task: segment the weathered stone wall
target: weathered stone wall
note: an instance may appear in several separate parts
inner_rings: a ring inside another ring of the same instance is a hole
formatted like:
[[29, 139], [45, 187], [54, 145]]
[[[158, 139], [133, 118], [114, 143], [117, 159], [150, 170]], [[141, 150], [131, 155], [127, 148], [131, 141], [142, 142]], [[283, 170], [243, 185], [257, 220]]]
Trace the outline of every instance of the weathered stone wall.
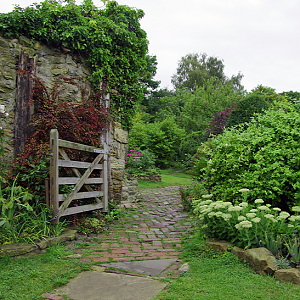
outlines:
[[[18, 88], [17, 84], [19, 60], [22, 52], [26, 54], [33, 62], [32, 72], [44, 83], [48, 90], [51, 90], [56, 79], [61, 75], [68, 78], [73, 78], [81, 87], [85, 87], [88, 91], [92, 90], [87, 79], [90, 74], [90, 69], [86, 61], [83, 57], [76, 55], [71, 55], [70, 53], [57, 48], [49, 47], [37, 41], [33, 41], [23, 36], [12, 39], [4, 38], [0, 36], [0, 104], [5, 106], [6, 111], [9, 115], [5, 123], [2, 120], [0, 125], [4, 130], [4, 135], [5, 141], [3, 145], [6, 153], [8, 162], [13, 160], [14, 156], [15, 135], [16, 117], [15, 119], [17, 92]], [[121, 196], [122, 181], [124, 177], [125, 159], [125, 154], [127, 150], [128, 138], [128, 133], [121, 128], [120, 124], [115, 124], [111, 129], [111, 196], [118, 201], [120, 201]], [[61, 98], [74, 102], [81, 102], [81, 92], [76, 86], [69, 84], [63, 84], [64, 90], [60, 93]]]

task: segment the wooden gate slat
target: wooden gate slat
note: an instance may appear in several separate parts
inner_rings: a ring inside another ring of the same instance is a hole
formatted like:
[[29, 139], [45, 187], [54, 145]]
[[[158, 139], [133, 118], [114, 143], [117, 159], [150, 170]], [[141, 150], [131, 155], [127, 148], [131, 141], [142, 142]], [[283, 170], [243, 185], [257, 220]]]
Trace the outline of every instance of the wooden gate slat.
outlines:
[[102, 153], [102, 154], [106, 153], [106, 151], [102, 149], [93, 147], [91, 146], [80, 144], [73, 142], [59, 139], [58, 141], [59, 147], [69, 148], [71, 149], [78, 150], [100, 154]]
[[[103, 192], [101, 191], [94, 191], [90, 192], [82, 192], [76, 193], [73, 199], [73, 200], [78, 199], [85, 199], [90, 198], [99, 197], [103, 196]], [[59, 201], [62, 201], [68, 199], [65, 196], [65, 194], [59, 194], [58, 197]]]
[[[61, 167], [78, 168], [80, 168], [85, 169], [90, 167], [91, 163], [86, 162], [74, 161], [62, 160], [58, 160], [58, 166]], [[103, 165], [102, 164], [98, 164], [96, 165], [95, 165], [94, 169], [102, 170], [103, 169]]]
[[[59, 177], [58, 180], [58, 184], [60, 185], [64, 185], [77, 184], [80, 179], [81, 178], [71, 177]], [[104, 179], [96, 177], [98, 178], [89, 178], [85, 180], [84, 184], [102, 184]]]
[[82, 205], [84, 206], [73, 207], [67, 208], [62, 215], [63, 216], [65, 216], [80, 213], [89, 211], [94, 210], [101, 209], [103, 208], [103, 204], [101, 203], [95, 203], [97, 204]]

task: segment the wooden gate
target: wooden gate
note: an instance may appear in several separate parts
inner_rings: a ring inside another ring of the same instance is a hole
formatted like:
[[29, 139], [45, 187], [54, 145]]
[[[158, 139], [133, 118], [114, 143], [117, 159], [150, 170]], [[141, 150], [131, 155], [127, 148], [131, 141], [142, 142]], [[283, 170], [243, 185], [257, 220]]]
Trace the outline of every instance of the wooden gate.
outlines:
[[[53, 224], [57, 224], [60, 217], [88, 211], [102, 209], [102, 211], [107, 212], [108, 206], [108, 176], [109, 172], [107, 162], [109, 153], [105, 144], [103, 149], [93, 147], [64, 140], [59, 139], [59, 135], [57, 129], [52, 129], [50, 135], [50, 146], [51, 154], [50, 165], [50, 202], [53, 212], [53, 219], [51, 220]], [[66, 148], [95, 153], [97, 155], [93, 162], [72, 161], [63, 148]], [[88, 199], [90, 198], [94, 198], [96, 203], [73, 207], [69, 207], [70, 203], [76, 199]], [[59, 167], [70, 168], [76, 177], [59, 177]], [[65, 197], [64, 194], [59, 194], [59, 186], [62, 185], [75, 185], [70, 194]], [[89, 178], [93, 170], [100, 170], [100, 177]], [[91, 186], [101, 185], [101, 191], [95, 190], [94, 191]], [[86, 171], [83, 174], [77, 169], [83, 169]], [[80, 190], [83, 187], [88, 191], [80, 192]]]

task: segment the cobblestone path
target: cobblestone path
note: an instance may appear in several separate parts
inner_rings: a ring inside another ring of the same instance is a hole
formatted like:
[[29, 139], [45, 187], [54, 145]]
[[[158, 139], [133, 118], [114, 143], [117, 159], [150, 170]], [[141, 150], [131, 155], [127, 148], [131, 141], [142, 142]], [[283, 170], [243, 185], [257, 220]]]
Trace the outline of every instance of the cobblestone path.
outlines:
[[133, 207], [127, 208], [127, 213], [122, 217], [111, 224], [107, 233], [97, 235], [94, 242], [82, 249], [78, 249], [77, 253], [85, 253], [81, 260], [87, 262], [115, 262], [137, 260], [146, 260], [176, 258], [180, 254], [181, 248], [181, 240], [183, 236], [191, 231], [195, 222], [183, 209], [180, 199], [179, 191], [179, 187], [169, 187], [157, 189], [146, 189], [141, 191], [144, 197], [144, 201], [138, 203]]

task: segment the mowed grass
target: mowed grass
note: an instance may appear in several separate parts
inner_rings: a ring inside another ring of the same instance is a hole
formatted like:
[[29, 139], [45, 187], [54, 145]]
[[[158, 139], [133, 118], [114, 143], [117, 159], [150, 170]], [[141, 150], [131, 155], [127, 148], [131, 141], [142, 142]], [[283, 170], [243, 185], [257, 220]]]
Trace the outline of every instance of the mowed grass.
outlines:
[[254, 300], [258, 299], [269, 300], [293, 300], [300, 299], [300, 286], [281, 282], [270, 276], [264, 275], [264, 276], [256, 274], [251, 268], [246, 265], [241, 263], [236, 256], [229, 252], [222, 254], [218, 254], [205, 246], [205, 240], [198, 236], [191, 236], [185, 245], [183, 255], [188, 262], [190, 267], [188, 271], [178, 278], [170, 281], [170, 284], [167, 289], [154, 298], [156, 300], [200, 299], [205, 300]]
[[42, 255], [38, 255], [28, 256], [21, 258], [12, 259], [8, 257], [2, 257], [0, 260], [0, 300], [11, 300], [16, 299], [21, 300], [26, 299], [46, 299], [40, 295], [50, 291], [65, 284], [71, 279], [81, 272], [90, 269], [90, 265], [82, 262], [76, 259], [67, 259], [67, 255], [72, 253], [62, 246], [56, 245], [47, 249], [46, 253]]
[[160, 182], [152, 182], [144, 180], [138, 180], [139, 186], [141, 188], [161, 188], [171, 186], [186, 185], [190, 185], [192, 182], [192, 176], [186, 173], [185, 171], [173, 169], [169, 169], [165, 170], [161, 170], [162, 181]]

